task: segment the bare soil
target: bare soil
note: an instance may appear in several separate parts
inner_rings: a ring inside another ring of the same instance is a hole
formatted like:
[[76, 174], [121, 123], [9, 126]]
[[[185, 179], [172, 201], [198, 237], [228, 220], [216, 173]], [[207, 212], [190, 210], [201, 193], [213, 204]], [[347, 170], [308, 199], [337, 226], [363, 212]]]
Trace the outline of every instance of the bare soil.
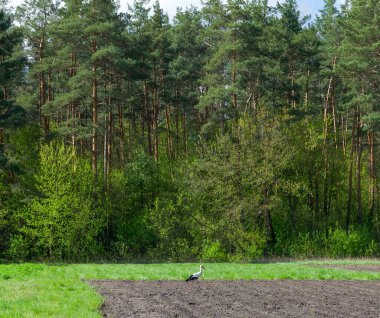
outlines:
[[363, 271], [380, 272], [380, 265], [372, 265], [368, 264], [364, 265], [359, 264], [353, 265], [336, 265], [332, 264], [330, 265], [312, 265], [310, 266], [317, 267], [322, 267], [331, 268], [344, 269], [356, 271]]
[[292, 280], [258, 281], [206, 281], [202, 280], [187, 283], [183, 281], [93, 281], [89, 282], [103, 297], [105, 301], [101, 309], [104, 317], [232, 317], [304, 317], [365, 318], [380, 318], [380, 281], [300, 281]]

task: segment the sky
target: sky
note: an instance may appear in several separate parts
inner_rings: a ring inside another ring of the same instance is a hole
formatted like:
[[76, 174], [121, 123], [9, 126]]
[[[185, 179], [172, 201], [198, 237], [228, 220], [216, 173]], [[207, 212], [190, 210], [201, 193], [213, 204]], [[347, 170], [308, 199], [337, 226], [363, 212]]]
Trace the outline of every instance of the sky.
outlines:
[[[178, 7], [184, 8], [191, 5], [198, 6], [202, 5], [200, 0], [160, 0], [161, 5], [163, 9], [169, 13], [169, 17], [175, 15], [176, 9]], [[319, 12], [319, 10], [323, 8], [323, 0], [298, 0], [299, 9], [302, 15], [310, 14], [313, 16]], [[274, 6], [278, 2], [282, 2], [281, 0], [277, 1], [278, 0], [269, 0], [269, 5]], [[124, 0], [120, 0], [121, 6], [123, 2], [129, 2]]]
[[[201, 4], [201, 0], [160, 0], [161, 6], [164, 11], [168, 13], [170, 17], [174, 16], [176, 12], [176, 8], [179, 7], [185, 8], [193, 5], [199, 8]], [[298, 4], [301, 15], [311, 15], [313, 18], [323, 7], [323, 0], [298, 0]], [[127, 8], [128, 3], [132, 4], [134, 0], [120, 0], [121, 11], [125, 12]], [[24, 0], [10, 0], [10, 5], [14, 7], [20, 4]], [[269, 5], [274, 5], [278, 2], [282, 2], [282, 0], [269, 0]], [[337, 4], [343, 4], [344, 0], [337, 0]], [[152, 4], [154, 0], [151, 0]]]

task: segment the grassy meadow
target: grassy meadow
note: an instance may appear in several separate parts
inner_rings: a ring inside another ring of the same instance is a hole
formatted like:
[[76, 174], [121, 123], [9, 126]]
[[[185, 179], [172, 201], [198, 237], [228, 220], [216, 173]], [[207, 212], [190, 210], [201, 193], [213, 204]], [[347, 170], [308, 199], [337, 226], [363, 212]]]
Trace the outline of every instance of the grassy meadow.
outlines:
[[[61, 265], [39, 264], [18, 264], [0, 265], [0, 317], [101, 317], [99, 310], [102, 300], [101, 296], [87, 284], [86, 280], [106, 279], [119, 280], [184, 280], [189, 274], [198, 270], [199, 264], [79, 264]], [[248, 264], [216, 263], [204, 264], [207, 270], [202, 278], [206, 280], [273, 279], [290, 279], [347, 280], [380, 280], [380, 272], [359, 272], [341, 269], [319, 267], [320, 265], [335, 264], [340, 265], [363, 264], [375, 264], [380, 265], [380, 261], [370, 260], [345, 260], [343, 261], [311, 261], [262, 264]]]

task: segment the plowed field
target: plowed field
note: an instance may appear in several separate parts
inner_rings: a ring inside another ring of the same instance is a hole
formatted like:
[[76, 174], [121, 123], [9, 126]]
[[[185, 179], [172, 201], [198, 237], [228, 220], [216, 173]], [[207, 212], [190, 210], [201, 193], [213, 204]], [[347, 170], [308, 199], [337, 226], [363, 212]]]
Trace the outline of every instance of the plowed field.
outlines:
[[212, 317], [302, 317], [361, 318], [380, 318], [380, 281], [306, 281], [284, 280], [260, 281], [208, 281], [202, 280], [187, 283], [183, 281], [91, 281], [90, 283], [106, 299], [101, 309], [104, 317]]

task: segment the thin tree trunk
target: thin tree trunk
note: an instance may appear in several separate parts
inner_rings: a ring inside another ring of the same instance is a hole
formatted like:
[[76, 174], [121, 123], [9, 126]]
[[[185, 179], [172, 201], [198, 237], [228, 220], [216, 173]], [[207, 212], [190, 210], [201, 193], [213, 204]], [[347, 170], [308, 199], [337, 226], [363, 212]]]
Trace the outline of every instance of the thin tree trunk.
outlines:
[[324, 220], [325, 226], [325, 233], [326, 239], [328, 236], [328, 223], [329, 211], [328, 207], [329, 181], [329, 172], [327, 158], [325, 162], [324, 181], [323, 201], [323, 204]]
[[[94, 65], [92, 68], [92, 126], [93, 124], [92, 133], [92, 168], [95, 175], [96, 177], [97, 173], [97, 159], [98, 151], [97, 134], [98, 112], [98, 92], [97, 71], [97, 67]], [[93, 55], [97, 50], [97, 44], [96, 40], [92, 40], [92, 49]]]
[[186, 114], [184, 110], [182, 114], [182, 118], [183, 136], [183, 144], [185, 156], [186, 158], [188, 157], [188, 153], [187, 136], [187, 125]]
[[[332, 82], [331, 93], [331, 107], [333, 119], [334, 137], [334, 138], [336, 149], [338, 149], [337, 136], [337, 122], [336, 118], [335, 101], [335, 78], [336, 77], [332, 76], [333, 80]], [[337, 57], [334, 57], [332, 66], [333, 72], [335, 72], [337, 60]]]
[[[335, 136], [336, 134], [336, 120], [335, 116], [334, 95], [334, 87], [335, 79], [333, 74], [330, 78], [328, 87], [325, 100], [324, 115], [325, 128], [324, 129], [324, 135], [327, 136], [328, 134], [328, 119], [329, 109], [331, 108], [332, 115], [333, 116], [334, 130]], [[337, 58], [335, 57], [334, 57], [332, 65], [333, 71], [335, 70], [336, 66], [336, 62]], [[330, 106], [330, 100], [331, 102], [331, 107]]]
[[[153, 156], [152, 135], [151, 117], [149, 109], [149, 105], [148, 90], [146, 81], [144, 81], [144, 107], [146, 122], [148, 137], [148, 152], [150, 156]], [[144, 127], [144, 123], [142, 126]]]
[[362, 203], [361, 184], [361, 168], [362, 146], [362, 140], [361, 123], [361, 119], [360, 108], [361, 107], [357, 106], [357, 190], [358, 212], [358, 221], [359, 225], [363, 225], [363, 212]]
[[346, 218], [346, 222], [345, 229], [347, 234], [348, 234], [351, 221], [352, 201], [352, 188], [353, 170], [355, 141], [356, 118], [357, 117], [356, 113], [356, 109], [353, 117], [352, 132], [352, 136], [350, 158], [349, 174], [348, 179], [348, 188], [347, 203]]
[[[73, 131], [71, 139], [72, 139], [72, 143], [73, 147], [75, 147], [77, 142], [76, 139], [75, 131], [77, 119], [77, 107], [75, 99], [74, 101], [70, 103], [71, 105], [71, 111], [72, 127], [72, 131]], [[76, 70], [75, 71], [76, 61], [76, 55], [73, 51], [71, 54], [71, 63], [70, 76], [71, 78], [75, 76]]]
[[106, 155], [107, 161], [107, 186], [110, 172], [111, 171], [112, 149], [113, 131], [114, 131], [113, 126], [113, 115], [111, 109], [111, 98], [109, 97], [109, 103], [108, 122], [108, 130], [107, 149], [107, 157]]
[[319, 215], [319, 183], [318, 176], [315, 181], [315, 224], [318, 225]]
[[289, 211], [289, 216], [291, 227], [291, 229], [292, 233], [296, 233], [296, 214], [295, 216], [296, 205], [294, 197], [290, 194], [288, 195]]
[[172, 160], [174, 159], [173, 144], [171, 129], [171, 125], [170, 121], [171, 121], [170, 115], [170, 111], [169, 106], [166, 106], [165, 111], [166, 124], [167, 134], [167, 147], [168, 157], [171, 161]]
[[103, 151], [103, 169], [104, 183], [107, 189], [107, 173], [108, 175], [107, 168], [108, 165], [107, 160], [107, 156], [108, 138], [108, 119], [107, 121], [108, 114], [106, 114], [104, 120], [104, 132]]
[[8, 98], [8, 90], [6, 86], [4, 86], [3, 89], [3, 99], [5, 102]]
[[275, 247], [276, 241], [275, 234], [272, 221], [271, 213], [269, 207], [269, 188], [265, 188], [263, 192], [264, 200], [264, 217], [266, 233], [266, 240], [264, 254], [267, 256], [271, 248]]
[[295, 84], [295, 71], [293, 68], [291, 71], [291, 84], [292, 88], [290, 93], [291, 105], [294, 110], [296, 107], [296, 93], [294, 88]]
[[160, 95], [159, 88], [156, 86], [160, 85], [158, 83], [158, 78], [157, 69], [155, 69], [154, 74], [154, 80], [155, 86], [153, 90], [153, 120], [153, 128], [154, 136], [153, 143], [154, 157], [156, 161], [158, 161], [159, 155], [159, 140], [158, 123], [159, 113]]
[[305, 110], [307, 111], [309, 107], [309, 90], [310, 74], [310, 69], [308, 69], [307, 74], [306, 88], [305, 99]]
[[325, 236], [328, 237], [328, 196], [329, 190], [328, 192], [329, 182], [329, 160], [328, 155], [329, 157], [328, 135], [329, 131], [328, 126], [328, 103], [327, 96], [326, 100], [324, 114], [324, 133], [323, 156], [324, 163], [323, 184], [323, 210], [325, 230]]
[[[44, 138], [47, 139], [48, 133], [48, 121], [47, 117], [43, 114], [42, 108], [43, 106], [46, 102], [46, 87], [45, 72], [41, 71], [39, 75], [39, 106], [40, 120], [41, 120], [44, 133]], [[39, 43], [39, 61], [41, 65], [43, 62], [44, 55], [45, 41], [45, 36], [43, 35], [40, 40]]]
[[333, 121], [334, 137], [335, 147], [337, 151], [338, 149], [338, 143], [337, 136], [338, 138], [337, 129], [337, 122], [336, 118], [335, 103], [335, 97], [334, 90], [333, 88], [333, 92], [331, 100], [332, 110]]
[[176, 151], [175, 149], [176, 158], [180, 157], [179, 156], [180, 151], [179, 148], [179, 139], [180, 134], [179, 129], [179, 111], [180, 105], [179, 98], [180, 94], [179, 89], [176, 89], [175, 94], [175, 131], [176, 129], [175, 143]]
[[154, 135], [153, 133], [154, 139], [153, 138], [154, 157], [157, 162], [158, 161], [159, 155], [159, 139], [158, 126], [159, 106], [159, 96], [158, 89], [154, 88], [153, 111], [153, 129]]
[[370, 185], [369, 189], [370, 205], [369, 210], [368, 224], [371, 226], [374, 218], [376, 201], [377, 179], [376, 172], [375, 155], [375, 151], [374, 147], [375, 141], [374, 132], [369, 132], [368, 135], [368, 140], [370, 148]]
[[119, 136], [119, 143], [120, 151], [119, 149], [120, 155], [120, 159], [122, 167], [123, 166], [125, 162], [125, 134], [124, 129], [123, 114], [122, 105], [120, 102], [118, 105], [118, 116]]
[[346, 118], [346, 121], [343, 115], [341, 116], [342, 128], [342, 148], [344, 156], [346, 155], [346, 146], [347, 148], [346, 136], [347, 126], [344, 124], [348, 121]]
[[309, 173], [309, 193], [307, 197], [308, 212], [310, 212], [307, 215], [307, 222], [308, 230], [311, 234], [313, 232], [314, 228], [313, 229], [314, 209], [314, 205], [313, 188], [313, 184], [312, 177]]
[[224, 99], [219, 105], [220, 111], [220, 123], [221, 135], [224, 135], [225, 133], [225, 105], [226, 103]]
[[236, 83], [237, 79], [236, 60], [237, 59], [235, 50], [233, 53], [233, 62], [232, 60], [233, 66], [233, 72], [232, 76], [234, 89], [232, 94], [233, 98], [233, 106], [235, 113], [235, 119], [239, 118], [238, 117], [237, 112], [237, 94], [235, 90]]

